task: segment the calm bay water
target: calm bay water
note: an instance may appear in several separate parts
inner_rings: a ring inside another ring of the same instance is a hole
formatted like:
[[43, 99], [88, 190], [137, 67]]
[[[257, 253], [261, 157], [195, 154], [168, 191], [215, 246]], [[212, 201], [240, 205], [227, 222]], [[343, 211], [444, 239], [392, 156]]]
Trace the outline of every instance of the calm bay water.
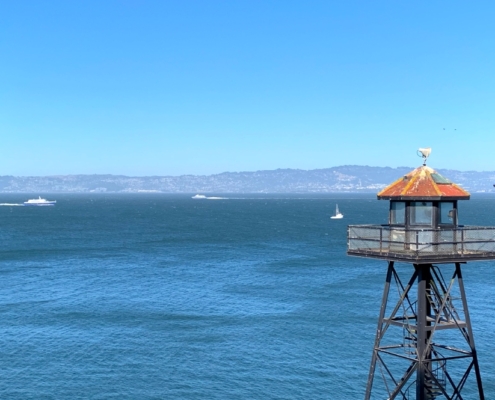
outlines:
[[[0, 372], [0, 398], [17, 399], [356, 399], [363, 398], [386, 270], [386, 262], [345, 256], [347, 224], [386, 223], [388, 203], [369, 195], [283, 196], [228, 196], [229, 200], [193, 200], [188, 196], [152, 194], [126, 195], [59, 195], [46, 196], [59, 202], [55, 207], [0, 207]], [[494, 262], [470, 263], [464, 268], [464, 277], [487, 400], [495, 398], [495, 337]], [[460, 204], [460, 222], [467, 225], [495, 225], [495, 197], [477, 196]], [[3, 203], [20, 203], [30, 196], [9, 194], [0, 196]], [[345, 216], [343, 220], [330, 220], [337, 202]]]

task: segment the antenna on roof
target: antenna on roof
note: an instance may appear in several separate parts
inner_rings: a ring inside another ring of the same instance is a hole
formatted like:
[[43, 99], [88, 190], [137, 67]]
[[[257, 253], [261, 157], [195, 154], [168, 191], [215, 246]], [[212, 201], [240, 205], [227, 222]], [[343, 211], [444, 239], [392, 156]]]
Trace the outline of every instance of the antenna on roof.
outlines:
[[423, 166], [426, 166], [426, 161], [429, 156], [431, 152], [431, 148], [419, 148], [417, 151], [418, 156], [422, 157], [424, 159]]

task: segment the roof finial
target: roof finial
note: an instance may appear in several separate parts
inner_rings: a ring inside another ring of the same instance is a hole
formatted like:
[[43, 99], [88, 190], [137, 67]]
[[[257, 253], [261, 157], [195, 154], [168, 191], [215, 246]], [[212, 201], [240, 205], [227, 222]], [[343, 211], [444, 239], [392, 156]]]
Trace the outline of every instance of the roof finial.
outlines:
[[424, 166], [426, 166], [426, 161], [429, 156], [431, 152], [431, 148], [419, 148], [417, 151], [418, 156], [423, 157], [424, 160], [423, 165]]

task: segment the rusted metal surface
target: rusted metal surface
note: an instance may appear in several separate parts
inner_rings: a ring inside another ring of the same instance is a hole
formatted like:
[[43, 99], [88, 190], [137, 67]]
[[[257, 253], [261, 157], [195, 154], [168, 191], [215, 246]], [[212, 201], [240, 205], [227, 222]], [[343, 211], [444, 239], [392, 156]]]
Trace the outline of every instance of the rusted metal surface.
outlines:
[[430, 200], [467, 200], [471, 197], [468, 192], [439, 174], [431, 168], [426, 166], [421, 166], [395, 181], [377, 194], [378, 199], [405, 200], [409, 199]]

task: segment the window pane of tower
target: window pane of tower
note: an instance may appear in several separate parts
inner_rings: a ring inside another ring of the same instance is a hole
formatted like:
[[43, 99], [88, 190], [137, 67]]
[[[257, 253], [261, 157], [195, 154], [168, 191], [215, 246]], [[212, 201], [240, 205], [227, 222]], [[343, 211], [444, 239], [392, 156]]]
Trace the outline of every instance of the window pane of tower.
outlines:
[[405, 202], [392, 202], [391, 204], [390, 223], [393, 224], [399, 224], [404, 225], [405, 223]]
[[440, 202], [439, 204], [440, 218], [440, 224], [454, 224], [453, 220], [454, 206], [454, 202]]
[[432, 202], [411, 202], [411, 224], [416, 225], [432, 225]]

